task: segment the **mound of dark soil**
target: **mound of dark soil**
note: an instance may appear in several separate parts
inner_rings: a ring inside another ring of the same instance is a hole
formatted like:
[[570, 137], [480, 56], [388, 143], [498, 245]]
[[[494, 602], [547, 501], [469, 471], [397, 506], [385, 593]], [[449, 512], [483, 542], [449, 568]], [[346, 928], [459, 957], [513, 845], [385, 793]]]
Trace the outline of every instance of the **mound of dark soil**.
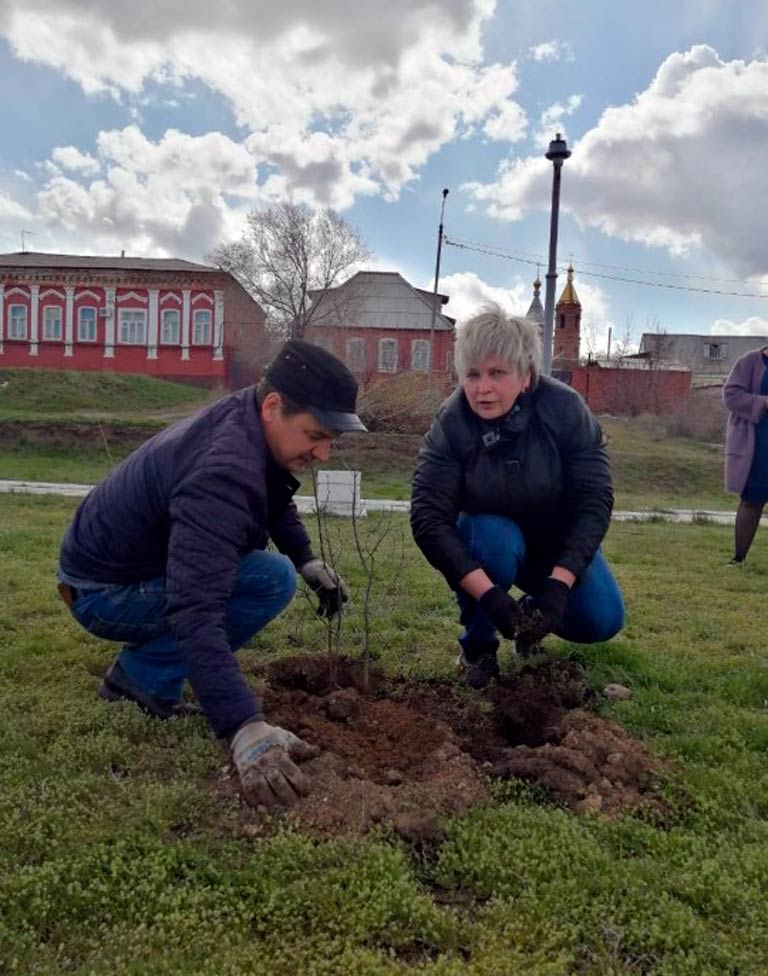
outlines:
[[[410, 840], [422, 840], [436, 833], [438, 819], [489, 800], [489, 777], [520, 779], [545, 789], [554, 801], [578, 813], [594, 812], [611, 817], [640, 805], [662, 811], [654, 790], [660, 766], [644, 746], [619, 726], [589, 711], [590, 692], [582, 668], [574, 661], [542, 658], [526, 664], [487, 693], [471, 692], [457, 684], [386, 680], [376, 673], [366, 694], [361, 665], [344, 659], [338, 662], [335, 685], [331, 686], [326, 658], [301, 656], [278, 660], [266, 669], [265, 709], [270, 721], [290, 729], [321, 749], [321, 755], [305, 764], [314, 791], [291, 812], [304, 829], [326, 833], [363, 833], [376, 823], [390, 823]], [[229, 794], [237, 793], [236, 778], [230, 772], [219, 786]], [[260, 814], [248, 811], [246, 816], [252, 824]]]

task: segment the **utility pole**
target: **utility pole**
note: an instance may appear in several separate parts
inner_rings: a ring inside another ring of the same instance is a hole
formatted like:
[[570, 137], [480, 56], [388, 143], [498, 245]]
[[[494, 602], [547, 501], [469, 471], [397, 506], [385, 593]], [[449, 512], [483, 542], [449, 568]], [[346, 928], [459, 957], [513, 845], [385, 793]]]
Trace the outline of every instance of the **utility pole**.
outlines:
[[434, 366], [434, 347], [435, 329], [438, 299], [438, 285], [440, 269], [441, 253], [443, 237], [443, 222], [446, 198], [449, 193], [449, 189], [445, 187], [442, 191], [442, 201], [437, 240], [436, 262], [431, 315], [429, 358], [429, 373], [432, 374]]
[[543, 344], [542, 371], [544, 375], [551, 375], [553, 339], [553, 325], [556, 281], [557, 277], [556, 266], [561, 173], [563, 162], [572, 154], [558, 132], [555, 139], [551, 141], [546, 156], [553, 164], [553, 174], [548, 271], [546, 277], [545, 313]]

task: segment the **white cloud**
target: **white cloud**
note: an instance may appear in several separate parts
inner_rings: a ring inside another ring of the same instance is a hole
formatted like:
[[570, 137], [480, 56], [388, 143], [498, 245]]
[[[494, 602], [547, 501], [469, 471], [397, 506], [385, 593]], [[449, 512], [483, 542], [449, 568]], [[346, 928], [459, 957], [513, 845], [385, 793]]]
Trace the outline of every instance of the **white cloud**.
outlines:
[[563, 59], [570, 60], [574, 59], [572, 47], [569, 42], [562, 42], [556, 39], [552, 39], [541, 43], [530, 48], [529, 57], [533, 60], [538, 62], [557, 61]]
[[[610, 235], [683, 254], [705, 246], [739, 274], [755, 276], [768, 272], [768, 203], [760, 161], [768, 156], [768, 60], [722, 61], [712, 48], [700, 44], [683, 53], [671, 54], [662, 64], [652, 82], [632, 103], [607, 109], [596, 126], [578, 142], [564, 168], [561, 206], [583, 225], [595, 227]], [[471, 183], [464, 185], [472, 200], [500, 219], [516, 220], [528, 209], [548, 209], [552, 166], [538, 155], [502, 163], [493, 184]]]
[[31, 217], [30, 212], [20, 204], [0, 191], [0, 219], [27, 219]]
[[308, 0], [279, 5], [232, 0], [210, 15], [210, 4], [195, 0], [179, 5], [138, 0], [128, 6], [115, 0], [6, 0], [0, 6], [0, 28], [18, 57], [50, 65], [77, 82], [86, 93], [110, 92], [116, 97], [131, 96], [133, 109], [141, 104], [147, 82], [159, 82], [181, 91], [188, 79], [198, 79], [227, 99], [244, 133], [245, 146], [262, 169], [262, 195], [293, 193], [295, 199], [344, 209], [360, 196], [381, 194], [394, 199], [434, 152], [466, 132], [482, 128], [488, 138], [509, 141], [523, 137], [526, 116], [512, 97], [518, 85], [515, 64], [482, 65], [482, 28], [493, 13], [496, 0], [392, 0], [384, 6], [375, 0], [313, 2]]
[[[450, 300], [444, 311], [459, 322], [478, 312], [484, 303], [493, 302], [498, 304], [510, 314], [517, 315], [525, 315], [532, 298], [532, 289], [519, 279], [510, 287], [493, 286], [472, 272], [461, 272], [441, 277], [438, 291], [449, 296]], [[426, 289], [431, 290], [434, 282], [421, 285]]]
[[750, 335], [759, 336], [768, 336], [768, 320], [757, 316], [751, 316], [738, 324], [727, 319], [717, 319], [711, 329], [711, 335], [721, 335], [744, 336]]
[[216, 132], [196, 138], [171, 129], [156, 144], [147, 139], [135, 125], [99, 134], [98, 142], [99, 155], [103, 163], [104, 176], [89, 182], [54, 172], [38, 192], [38, 217], [48, 228], [54, 228], [68, 240], [89, 240], [89, 250], [108, 252], [124, 248], [131, 253], [200, 257], [222, 239], [240, 236], [244, 214], [257, 197], [254, 159], [243, 146]]
[[75, 172], [80, 172], [85, 176], [97, 175], [101, 168], [99, 162], [88, 153], [84, 153], [72, 146], [57, 147], [53, 150], [52, 159], [63, 169]]
[[547, 149], [550, 141], [554, 138], [558, 131], [563, 138], [567, 138], [567, 132], [562, 121], [565, 116], [569, 116], [580, 107], [583, 97], [580, 93], [569, 96], [565, 103], [557, 102], [551, 105], [542, 112], [540, 119], [540, 128], [535, 137], [535, 144], [543, 149]]

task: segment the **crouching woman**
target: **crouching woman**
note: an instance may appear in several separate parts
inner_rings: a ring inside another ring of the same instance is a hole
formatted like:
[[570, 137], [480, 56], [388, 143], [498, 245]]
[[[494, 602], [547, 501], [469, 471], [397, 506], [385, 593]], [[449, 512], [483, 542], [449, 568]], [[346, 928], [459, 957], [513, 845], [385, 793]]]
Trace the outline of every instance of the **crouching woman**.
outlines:
[[[441, 572], [457, 597], [463, 628], [459, 661], [469, 686], [480, 689], [498, 676], [498, 634], [517, 641], [517, 651], [526, 653], [550, 632], [571, 641], [589, 643], [608, 640], [623, 627], [624, 609], [621, 593], [600, 548], [609, 525], [613, 501], [611, 472], [600, 427], [581, 397], [567, 385], [540, 373], [540, 344], [537, 325], [528, 319], [509, 317], [498, 306], [487, 306], [458, 330], [454, 358], [460, 385], [443, 404], [423, 442], [412, 481], [411, 523], [414, 539], [430, 563]], [[514, 584], [526, 595], [519, 601], [508, 592]]]

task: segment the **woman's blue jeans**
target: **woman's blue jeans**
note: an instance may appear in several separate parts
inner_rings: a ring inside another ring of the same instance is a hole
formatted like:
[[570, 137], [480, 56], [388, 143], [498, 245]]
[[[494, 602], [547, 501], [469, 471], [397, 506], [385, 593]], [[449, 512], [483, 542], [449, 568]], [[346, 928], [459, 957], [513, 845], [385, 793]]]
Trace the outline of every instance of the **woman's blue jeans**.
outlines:
[[[516, 523], [499, 515], [461, 513], [457, 526], [460, 535], [492, 581], [507, 592], [513, 584], [535, 597], [553, 567], [545, 564], [537, 567], [535, 561], [526, 558], [526, 547], [523, 535]], [[562, 623], [555, 632], [557, 636], [578, 643], [594, 643], [608, 640], [620, 630], [624, 623], [624, 605], [621, 592], [602, 553], [599, 549], [571, 591]], [[475, 600], [459, 589], [456, 595], [465, 629], [459, 639], [465, 651], [470, 653], [499, 645], [494, 626]]]
[[[78, 590], [72, 609], [73, 615], [84, 628], [96, 636], [126, 643], [119, 655], [120, 664], [127, 674], [147, 692], [158, 699], [176, 701], [181, 700], [183, 684], [187, 674], [185, 662], [177, 649], [168, 618], [165, 576], [138, 584], [109, 587], [97, 590]], [[237, 650], [283, 610], [293, 597], [296, 587], [296, 570], [286, 555], [257, 550], [245, 556], [240, 562], [226, 610], [226, 631], [232, 651]]]

